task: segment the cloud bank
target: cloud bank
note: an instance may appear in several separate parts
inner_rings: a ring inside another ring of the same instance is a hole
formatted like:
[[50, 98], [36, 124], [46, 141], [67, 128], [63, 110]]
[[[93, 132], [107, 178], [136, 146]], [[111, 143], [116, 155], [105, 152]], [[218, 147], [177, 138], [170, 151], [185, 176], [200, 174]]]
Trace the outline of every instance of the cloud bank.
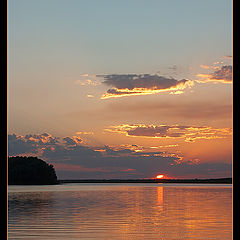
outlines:
[[[69, 178], [71, 179], [78, 178], [151, 178], [160, 172], [173, 177], [209, 177], [222, 177], [231, 176], [231, 164], [221, 162], [217, 163], [203, 163], [193, 160], [184, 161], [183, 157], [180, 157], [176, 154], [170, 154], [160, 151], [137, 151], [137, 145], [125, 146], [118, 148], [108, 146], [104, 146], [96, 148], [87, 147], [82, 145], [71, 137], [67, 136], [63, 138], [56, 138], [47, 133], [42, 134], [33, 134], [24, 136], [13, 134], [9, 134], [9, 156], [20, 155], [35, 155], [54, 165], [59, 179]], [[149, 126], [148, 127], [138, 126], [135, 125], [130, 128], [128, 133], [133, 135], [155, 136], [153, 135], [164, 136], [171, 135], [175, 137], [182, 136], [184, 130], [189, 129], [189, 126], [159, 126], [154, 128]], [[173, 128], [181, 132], [171, 132]]]

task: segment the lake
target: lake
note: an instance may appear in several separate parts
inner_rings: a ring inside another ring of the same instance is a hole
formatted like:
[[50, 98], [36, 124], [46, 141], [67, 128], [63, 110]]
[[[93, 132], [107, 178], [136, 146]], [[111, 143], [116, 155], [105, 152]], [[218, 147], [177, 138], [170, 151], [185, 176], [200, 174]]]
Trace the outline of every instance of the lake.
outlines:
[[61, 240], [65, 239], [104, 240], [179, 240], [183, 239], [200, 240], [232, 240], [232, 184], [167, 184], [159, 183], [115, 184], [111, 183], [103, 184], [73, 183], [75, 184], [66, 184], [42, 186], [8, 186], [8, 239], [30, 239], [49, 240], [54, 239]]

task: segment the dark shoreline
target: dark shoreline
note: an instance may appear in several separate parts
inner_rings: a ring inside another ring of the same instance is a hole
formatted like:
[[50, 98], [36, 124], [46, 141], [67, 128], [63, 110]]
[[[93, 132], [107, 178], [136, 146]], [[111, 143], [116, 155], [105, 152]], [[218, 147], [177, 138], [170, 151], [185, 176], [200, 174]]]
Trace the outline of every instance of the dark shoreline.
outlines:
[[58, 180], [59, 185], [60, 184], [65, 183], [195, 183], [218, 184], [232, 184], [232, 178], [220, 178], [216, 179], [72, 179]]

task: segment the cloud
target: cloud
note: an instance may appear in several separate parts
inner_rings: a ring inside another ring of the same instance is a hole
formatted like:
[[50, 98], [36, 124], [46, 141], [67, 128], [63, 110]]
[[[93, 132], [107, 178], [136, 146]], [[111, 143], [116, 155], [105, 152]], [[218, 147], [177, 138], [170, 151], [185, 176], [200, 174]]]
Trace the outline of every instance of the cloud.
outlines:
[[232, 165], [228, 163], [219, 162], [217, 163], [202, 163], [192, 164], [188, 162], [184, 162], [182, 163], [173, 165], [170, 172], [173, 176], [178, 176], [181, 178], [206, 178], [207, 175], [208, 177], [209, 178], [230, 177], [232, 176]]
[[24, 136], [21, 135], [11, 134], [8, 135], [8, 155], [11, 156], [19, 154], [30, 153], [38, 154], [41, 152], [47, 151], [47, 149], [51, 149], [52, 150], [58, 148], [62, 146], [71, 147], [77, 146], [78, 144], [82, 142], [81, 138], [77, 136], [69, 137], [64, 137], [61, 139], [53, 136], [47, 133], [42, 133], [44, 134], [28, 134]]
[[66, 145], [75, 145], [82, 142], [82, 139], [76, 136], [73, 136], [73, 138], [68, 137], [64, 137], [63, 140], [64, 140]]
[[232, 56], [231, 55], [227, 55], [223, 57], [227, 59], [232, 59]]
[[205, 69], [209, 69], [210, 67], [211, 66], [201, 64], [200, 67]]
[[84, 141], [78, 136], [73, 136], [72, 138], [76, 145], [77, 144], [81, 143]]
[[182, 91], [177, 91], [173, 92], [168, 93], [170, 94], [179, 95], [185, 93]]
[[68, 137], [67, 137], [63, 138], [63, 139], [67, 145], [75, 145], [76, 144], [74, 140]]
[[155, 176], [152, 172], [163, 168], [167, 169], [171, 164], [175, 164], [179, 157], [173, 156], [162, 156], [162, 152], [157, 151], [147, 152], [137, 152], [128, 148], [121, 147], [119, 149], [107, 146], [102, 147], [97, 150], [86, 146], [78, 145], [71, 145], [73, 142], [66, 136], [62, 144], [58, 143], [51, 146], [46, 146], [41, 155], [55, 166], [58, 173], [66, 176], [67, 172], [70, 172], [74, 174], [80, 174], [77, 176], [83, 176], [87, 178], [105, 178], [128, 177], [134, 178], [150, 176]]
[[54, 137], [47, 133], [42, 133], [44, 134], [29, 134], [24, 136], [26, 137], [21, 136], [20, 138], [24, 139], [29, 142], [34, 142], [38, 144], [39, 145], [46, 145], [46, 144], [48, 145], [56, 143], [58, 143], [58, 138]]
[[108, 155], [115, 156], [124, 155], [128, 155], [136, 152], [127, 148], [119, 150], [114, 150], [108, 146], [105, 146], [105, 151], [107, 154]]
[[116, 97], [120, 97], [136, 95], [143, 95], [156, 94], [162, 92], [178, 90], [182, 90], [193, 85], [192, 81], [184, 79], [180, 80], [177, 80], [173, 78], [168, 78], [161, 76], [157, 75], [143, 74], [111, 74], [109, 75], [96, 75], [99, 77], [103, 77], [104, 79], [103, 84], [114, 87], [109, 89], [108, 89], [106, 93], [102, 95], [101, 99], [104, 99]]
[[[70, 178], [149, 178], [153, 177], [160, 172], [164, 173], [170, 176], [178, 177], [194, 175], [194, 177], [205, 176], [215, 176], [220, 177], [231, 176], [231, 164], [221, 163], [202, 163], [196, 159], [185, 161], [176, 154], [170, 154], [160, 151], [135, 151], [139, 146], [134, 144], [127, 146], [114, 147], [106, 146], [100, 147], [96, 149], [78, 144], [74, 144], [73, 137], [68, 137], [58, 138], [54, 137], [49, 134], [32, 134], [24, 136], [13, 134], [9, 135], [9, 156], [20, 154], [34, 153], [41, 158], [54, 165], [59, 179]], [[163, 136], [167, 136], [169, 129], [174, 128], [180, 130], [184, 130], [189, 128], [189, 126], [158, 126], [155, 131]], [[137, 126], [131, 126], [130, 129], [134, 130]], [[47, 137], [49, 141], [41, 141]]]
[[82, 74], [80, 77], [80, 79], [75, 81], [74, 83], [82, 86], [86, 86], [88, 85], [93, 86], [97, 86], [101, 84], [100, 80], [99, 82], [98, 80], [96, 76], [97, 75]]
[[[68, 151], [69, 158], [62, 162], [58, 162], [55, 164], [66, 164], [67, 167], [62, 166], [62, 169], [57, 168], [57, 173], [59, 176], [71, 178], [145, 178], [150, 178], [156, 176], [159, 172], [164, 173], [169, 176], [180, 177], [186, 178], [187, 176], [196, 177], [208, 176], [209, 177], [222, 177], [231, 176], [231, 164], [223, 163], [202, 163], [194, 159], [191, 161], [183, 161], [181, 157], [176, 156], [165, 156], [160, 152], [135, 152], [122, 149], [121, 153], [108, 147], [105, 154], [100, 153], [98, 156], [94, 155], [90, 152], [86, 153], [84, 149], [79, 150], [78, 155], [76, 155], [73, 149]], [[58, 155], [61, 156], [62, 152], [59, 152]]]
[[169, 125], [159, 125], [157, 126], [153, 125], [149, 125], [137, 124], [133, 125], [123, 124], [124, 125], [112, 126], [104, 130], [111, 132], [122, 133], [126, 135], [126, 136], [135, 137], [168, 138], [183, 138], [185, 142], [194, 142], [198, 139], [208, 139], [225, 138], [232, 135], [232, 130], [229, 128], [224, 128], [216, 129], [209, 127], [203, 126], [191, 126]]
[[12, 134], [8, 135], [8, 151], [12, 156], [28, 152], [32, 153], [36, 153], [36, 146], [35, 148], [36, 143], [34, 142], [28, 141], [20, 137], [15, 134]]
[[86, 85], [96, 86], [102, 84], [100, 82], [94, 81], [90, 79], [85, 79], [87, 80], [79, 80], [75, 81], [75, 84], [78, 84], [82, 86], [88, 86]]
[[222, 66], [221, 69], [214, 72], [211, 77], [212, 80], [220, 80], [228, 82], [231, 82], [232, 80], [232, 66], [230, 65], [224, 65], [226, 66]]
[[44, 133], [42, 134], [28, 134], [24, 136], [13, 134], [9, 134], [8, 137], [8, 154], [11, 156], [27, 153], [32, 153], [37, 154], [39, 150], [46, 146], [54, 145], [58, 143], [58, 138], [53, 137], [49, 134], [48, 133]]
[[199, 74], [196, 76], [203, 78], [203, 80], [196, 80], [199, 82], [216, 82], [227, 83], [231, 83], [232, 81], [232, 66], [230, 65], [225, 65], [220, 68], [218, 67], [213, 73], [207, 74]]
[[85, 132], [77, 131], [76, 134], [81, 135], [93, 135], [95, 133], [91, 132]]
[[[70, 145], [63, 145], [57, 144], [57, 145], [46, 147], [43, 152], [42, 156], [56, 161], [62, 161], [71, 160], [72, 158], [76, 157], [79, 159], [85, 159], [98, 157], [102, 154], [88, 147], [80, 145], [68, 146]], [[70, 164], [76, 162], [72, 162], [70, 161]]]

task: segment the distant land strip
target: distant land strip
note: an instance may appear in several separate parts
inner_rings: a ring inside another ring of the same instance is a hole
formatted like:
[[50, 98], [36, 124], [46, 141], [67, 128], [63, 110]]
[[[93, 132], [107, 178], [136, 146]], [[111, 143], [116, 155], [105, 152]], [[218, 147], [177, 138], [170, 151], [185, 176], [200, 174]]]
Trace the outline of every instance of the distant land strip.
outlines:
[[219, 178], [215, 179], [71, 179], [59, 180], [57, 181], [61, 184], [62, 183], [201, 183], [224, 184], [232, 184], [232, 178]]

